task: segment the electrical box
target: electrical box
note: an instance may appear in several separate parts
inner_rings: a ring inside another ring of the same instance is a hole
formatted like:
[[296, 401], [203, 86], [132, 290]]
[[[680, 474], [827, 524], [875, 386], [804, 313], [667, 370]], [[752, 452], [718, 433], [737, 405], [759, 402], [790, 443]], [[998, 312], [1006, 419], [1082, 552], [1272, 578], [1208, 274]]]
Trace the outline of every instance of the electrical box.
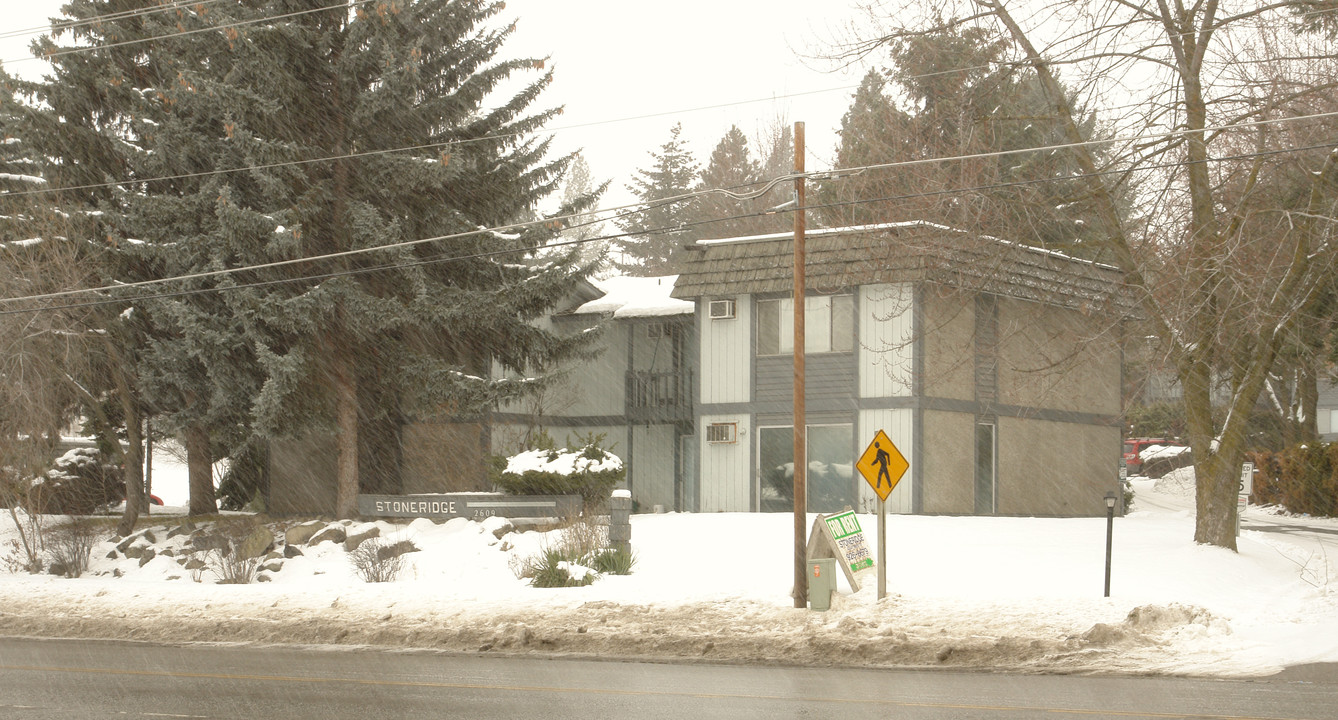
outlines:
[[808, 560], [808, 602], [811, 610], [820, 611], [825, 611], [830, 608], [831, 596], [835, 589], [836, 581], [836, 560], [832, 558], [819, 558]]

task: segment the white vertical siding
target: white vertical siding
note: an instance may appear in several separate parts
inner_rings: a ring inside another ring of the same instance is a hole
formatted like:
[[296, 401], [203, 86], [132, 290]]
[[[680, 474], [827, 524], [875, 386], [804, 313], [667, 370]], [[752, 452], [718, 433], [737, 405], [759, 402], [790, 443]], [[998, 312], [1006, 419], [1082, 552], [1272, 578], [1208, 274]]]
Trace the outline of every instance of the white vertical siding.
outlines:
[[[877, 429], [884, 431], [911, 465], [887, 499], [887, 511], [891, 513], [910, 514], [912, 510], [912, 471], [916, 461], [913, 455], [913, 411], [909, 409], [860, 410], [857, 432], [858, 445], [860, 454], [873, 439]], [[859, 486], [859, 511], [864, 512], [877, 512], [877, 496], [866, 482], [861, 480]]]
[[750, 398], [751, 334], [751, 298], [747, 295], [735, 296], [736, 304], [736, 317], [731, 319], [710, 319], [708, 309], [711, 298], [701, 298], [696, 315], [700, 331], [701, 365], [699, 371], [702, 404], [748, 402]]
[[908, 397], [911, 393], [913, 322], [913, 293], [909, 283], [861, 286], [859, 297], [859, 396], [867, 398], [884, 397]]
[[[745, 415], [730, 416], [700, 416], [697, 434], [700, 451], [699, 476], [699, 509], [703, 512], [716, 512], [720, 511], [739, 512], [751, 510], [750, 450], [753, 444], [753, 435], [749, 416]], [[707, 443], [705, 439], [706, 427], [713, 423], [738, 423], [736, 443]]]

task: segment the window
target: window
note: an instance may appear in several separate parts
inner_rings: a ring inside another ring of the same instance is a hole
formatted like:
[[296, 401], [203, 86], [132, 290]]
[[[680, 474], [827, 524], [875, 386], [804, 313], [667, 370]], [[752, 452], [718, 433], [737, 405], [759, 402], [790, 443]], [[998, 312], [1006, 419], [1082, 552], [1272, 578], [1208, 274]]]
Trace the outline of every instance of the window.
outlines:
[[[831, 296], [808, 296], [805, 302], [805, 353], [852, 352], [854, 348], [854, 295], [835, 295]], [[758, 301], [758, 355], [774, 355], [792, 353], [794, 349], [793, 334], [794, 303], [792, 297]]]
[[996, 473], [996, 426], [990, 422], [981, 422], [976, 425], [975, 446], [975, 513], [982, 515], [993, 515], [996, 509], [996, 499], [995, 495], [997, 474]]
[[[856, 496], [853, 475], [853, 425], [809, 425], [807, 431], [806, 508], [808, 512], [839, 512], [847, 505], [854, 506]], [[794, 453], [792, 426], [758, 428], [759, 489], [759, 510], [764, 511], [793, 511]]]

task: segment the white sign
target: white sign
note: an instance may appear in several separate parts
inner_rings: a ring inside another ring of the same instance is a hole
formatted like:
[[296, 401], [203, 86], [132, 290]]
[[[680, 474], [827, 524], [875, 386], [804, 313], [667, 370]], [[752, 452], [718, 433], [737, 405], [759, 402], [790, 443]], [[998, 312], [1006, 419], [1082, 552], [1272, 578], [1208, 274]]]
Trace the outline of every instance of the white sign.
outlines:
[[1245, 462], [1243, 464], [1238, 493], [1245, 496], [1252, 494], [1252, 483], [1254, 472], [1254, 464], [1251, 462]]

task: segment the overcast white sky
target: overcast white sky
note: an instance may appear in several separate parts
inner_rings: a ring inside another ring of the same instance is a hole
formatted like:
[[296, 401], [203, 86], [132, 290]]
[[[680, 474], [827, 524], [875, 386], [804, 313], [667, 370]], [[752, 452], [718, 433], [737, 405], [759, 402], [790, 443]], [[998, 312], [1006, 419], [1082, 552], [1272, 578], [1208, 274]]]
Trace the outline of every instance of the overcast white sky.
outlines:
[[[508, 0], [502, 18], [519, 20], [516, 37], [503, 51], [504, 56], [550, 56], [557, 74], [544, 103], [565, 106], [565, 113], [550, 125], [557, 151], [583, 149], [596, 178], [614, 180], [603, 206], [620, 204], [628, 199], [624, 186], [636, 168], [649, 165], [649, 152], [664, 143], [673, 124], [678, 121], [701, 163], [732, 123], [751, 137], [778, 117], [806, 123], [808, 169], [830, 167], [834, 133], [865, 68], [831, 72], [832, 63], [804, 58], [821, 51], [823, 44], [841, 36], [856, 14], [849, 0], [679, 0], [668, 4], [604, 0]], [[58, 14], [64, 0], [5, 0], [0, 22], [0, 35], [47, 25], [47, 18]], [[0, 58], [10, 72], [27, 76], [41, 71], [41, 63], [11, 61], [27, 57], [28, 37], [0, 37]]]

